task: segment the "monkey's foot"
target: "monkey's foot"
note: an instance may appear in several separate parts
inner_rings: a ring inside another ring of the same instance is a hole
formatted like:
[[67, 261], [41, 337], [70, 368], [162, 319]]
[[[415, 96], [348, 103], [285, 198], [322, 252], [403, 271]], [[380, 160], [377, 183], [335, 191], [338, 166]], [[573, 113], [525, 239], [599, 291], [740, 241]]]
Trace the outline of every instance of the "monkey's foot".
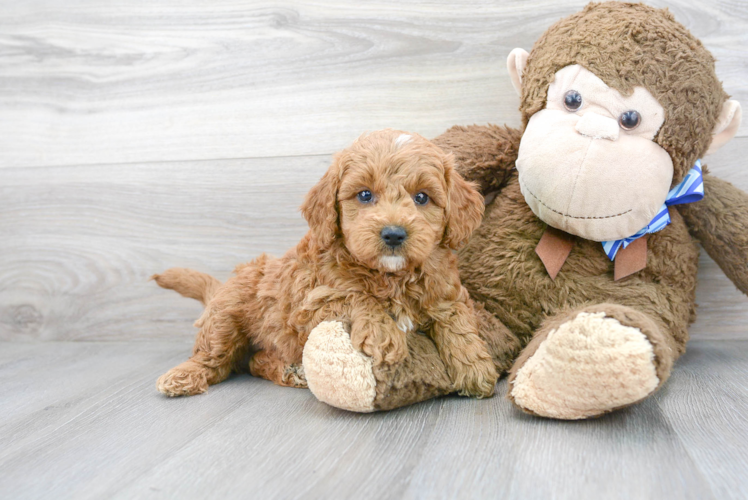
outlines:
[[357, 412], [368, 412], [391, 409], [419, 402], [455, 391], [444, 364], [431, 338], [412, 332], [407, 333], [408, 356], [399, 363], [389, 364], [383, 363], [375, 364], [372, 358], [354, 348], [350, 336], [342, 322], [328, 321], [320, 324], [312, 330], [304, 348], [303, 357], [303, 366], [309, 390], [320, 400], [334, 407]]
[[[646, 315], [622, 306], [613, 306], [618, 314], [606, 314], [604, 305], [587, 308], [560, 323], [552, 320], [542, 328], [520, 356], [511, 371], [508, 397], [523, 410], [536, 415], [561, 419], [580, 419], [597, 416], [638, 402], [654, 392], [668, 376], [673, 357], [672, 352], [658, 341], [663, 335]], [[652, 339], [658, 347], [654, 349]]]
[[303, 368], [309, 389], [319, 400], [335, 407], [357, 412], [370, 412], [375, 410], [374, 403], [376, 395], [376, 380], [374, 376], [372, 358], [355, 349], [351, 342], [349, 334], [341, 322], [328, 321], [319, 324], [310, 334], [303, 351]]

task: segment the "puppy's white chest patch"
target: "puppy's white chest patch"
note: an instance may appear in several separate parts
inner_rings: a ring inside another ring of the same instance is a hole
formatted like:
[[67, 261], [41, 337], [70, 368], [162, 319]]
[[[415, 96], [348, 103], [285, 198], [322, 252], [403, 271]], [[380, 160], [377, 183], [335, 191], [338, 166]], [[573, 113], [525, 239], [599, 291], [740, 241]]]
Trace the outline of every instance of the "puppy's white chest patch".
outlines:
[[398, 328], [402, 331], [406, 333], [414, 330], [414, 325], [411, 319], [407, 316], [403, 316], [398, 319], [397, 324]]
[[405, 265], [405, 259], [401, 256], [381, 256], [380, 259], [380, 264], [383, 269], [388, 272], [395, 272], [401, 270]]

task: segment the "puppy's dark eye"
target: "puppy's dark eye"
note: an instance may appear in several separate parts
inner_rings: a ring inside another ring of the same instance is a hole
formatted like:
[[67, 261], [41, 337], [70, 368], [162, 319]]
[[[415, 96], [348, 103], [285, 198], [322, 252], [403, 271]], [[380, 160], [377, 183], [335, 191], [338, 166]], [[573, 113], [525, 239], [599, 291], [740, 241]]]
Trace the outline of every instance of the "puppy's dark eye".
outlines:
[[360, 192], [357, 195], [358, 200], [362, 203], [368, 203], [372, 201], [373, 197], [372, 192], [368, 190], [364, 190]]
[[620, 115], [619, 119], [619, 123], [621, 127], [627, 130], [631, 130], [637, 127], [641, 123], [641, 118], [638, 112], [634, 110], [630, 110], [625, 112]]
[[415, 195], [414, 200], [417, 205], [424, 205], [428, 203], [429, 199], [428, 195], [426, 193], [420, 192], [419, 193]]
[[576, 111], [581, 107], [582, 103], [582, 97], [580, 93], [574, 90], [570, 90], [565, 94], [564, 99], [564, 105], [568, 111]]

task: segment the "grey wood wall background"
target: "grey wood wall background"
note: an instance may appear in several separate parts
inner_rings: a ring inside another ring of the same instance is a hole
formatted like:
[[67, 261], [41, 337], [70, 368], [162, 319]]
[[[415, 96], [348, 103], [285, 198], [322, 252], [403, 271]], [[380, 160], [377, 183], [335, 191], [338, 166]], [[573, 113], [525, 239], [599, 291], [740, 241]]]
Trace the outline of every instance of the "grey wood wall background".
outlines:
[[[296, 210], [304, 194], [326, 168], [331, 154], [365, 131], [391, 126], [434, 137], [451, 125], [494, 122], [518, 125], [517, 101], [505, 68], [505, 57], [514, 46], [530, 48], [537, 36], [556, 20], [581, 8], [585, 1], [396, 1], [346, 2], [342, 0], [294, 2], [180, 0], [103, 2], [99, 1], [0, 0], [0, 340], [118, 340], [192, 339], [199, 305], [149, 284], [148, 275], [172, 266], [189, 266], [226, 279], [234, 265], [264, 252], [282, 253], [304, 233], [306, 225]], [[669, 9], [716, 55], [718, 72], [728, 93], [748, 105], [748, 3], [738, 0], [711, 2], [680, 0], [649, 2]], [[748, 338], [748, 303], [707, 256], [703, 257], [698, 297], [701, 315], [692, 331], [695, 338]], [[745, 122], [736, 139], [707, 162], [714, 173], [748, 191], [748, 126]]]

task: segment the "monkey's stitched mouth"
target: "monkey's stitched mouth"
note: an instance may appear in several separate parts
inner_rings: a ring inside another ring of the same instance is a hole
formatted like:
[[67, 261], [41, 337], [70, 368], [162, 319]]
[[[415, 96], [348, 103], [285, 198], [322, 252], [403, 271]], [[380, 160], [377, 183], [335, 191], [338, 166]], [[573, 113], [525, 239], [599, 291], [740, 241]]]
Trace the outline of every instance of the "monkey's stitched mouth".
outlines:
[[521, 187], [529, 193], [539, 203], [549, 210], [564, 217], [575, 219], [586, 219], [591, 220], [608, 219], [617, 217], [622, 216], [633, 211], [633, 209], [630, 209], [615, 215], [599, 216], [575, 216], [568, 214], [564, 214], [564, 213], [554, 209], [546, 204], [529, 189], [525, 184], [520, 181]]

